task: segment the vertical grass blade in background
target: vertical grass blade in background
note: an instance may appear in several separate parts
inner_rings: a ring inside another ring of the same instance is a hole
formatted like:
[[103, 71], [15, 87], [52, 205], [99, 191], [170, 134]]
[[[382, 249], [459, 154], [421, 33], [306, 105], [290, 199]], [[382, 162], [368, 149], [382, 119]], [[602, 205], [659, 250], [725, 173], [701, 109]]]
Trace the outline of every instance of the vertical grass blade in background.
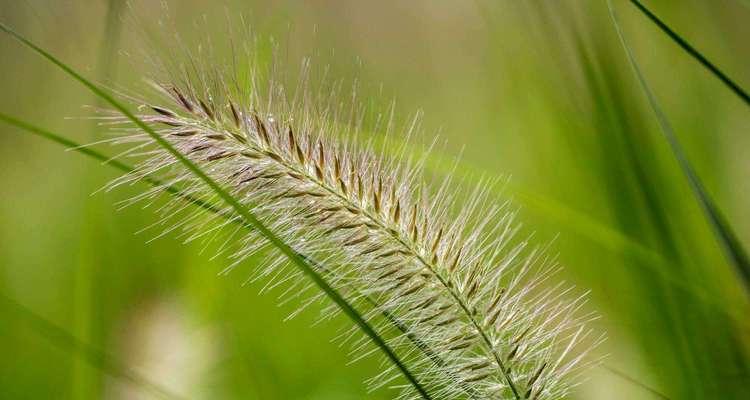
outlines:
[[676, 43], [692, 57], [708, 70], [718, 79], [741, 99], [746, 105], [750, 106], [750, 95], [732, 79], [728, 76], [683, 38], [673, 30], [638, 0], [629, 0], [632, 4], [655, 24]]
[[109, 94], [65, 64], [3, 23], [0, 23], [0, 29], [60, 68], [67, 74], [79, 82], [120, 112], [145, 132], [151, 136], [153, 140], [167, 151], [189, 171], [201, 180], [237, 213], [251, 225], [303, 272], [311, 278], [314, 282], [375, 344], [399, 370], [420, 395], [426, 399], [432, 399], [406, 366], [385, 341], [355, 308], [350, 304], [332, 287], [327, 283], [303, 257], [298, 254], [271, 231], [254, 215], [197, 166], [178, 151], [174, 147]]
[[[108, 214], [102, 211], [103, 203], [90, 198], [79, 206], [84, 214], [78, 239], [79, 254], [76, 268], [74, 272], [73, 293], [73, 333], [79, 338], [87, 342], [95, 343], [100, 339], [98, 321], [94, 316], [97, 312], [97, 304], [95, 300], [100, 293], [95, 281], [99, 273], [96, 249], [103, 226], [109, 225], [105, 219]], [[108, 0], [106, 6], [106, 16], [104, 20], [104, 33], [100, 38], [97, 71], [100, 82], [111, 82], [116, 73], [117, 57], [115, 57], [121, 34], [122, 22], [119, 14], [126, 1], [122, 0]], [[91, 375], [95, 372], [85, 363], [79, 361], [74, 364], [71, 382], [72, 400], [95, 398], [99, 382]], [[88, 169], [85, 178], [86, 187], [94, 185], [97, 180], [98, 169]], [[92, 121], [89, 137], [96, 141], [97, 126], [96, 121]], [[102, 100], [95, 96], [92, 104], [98, 108], [102, 105]]]
[[726, 219], [706, 191], [703, 185], [686, 156], [667, 118], [659, 106], [653, 93], [647, 83], [626, 40], [619, 24], [615, 10], [610, 0], [608, 0], [609, 11], [618, 36], [633, 70], [641, 86], [656, 117], [662, 133], [669, 144], [671, 150], [686, 177], [695, 196], [706, 216], [721, 246], [729, 259], [736, 268], [746, 289], [750, 292], [750, 261], [745, 250]]
[[[637, 134], [634, 122], [627, 117], [628, 107], [616, 82], [614, 65], [604, 60], [602, 55], [597, 52], [588, 52], [579, 33], [573, 30], [579, 62], [591, 97], [592, 128], [603, 134], [597, 135], [600, 156], [596, 170], [600, 172], [614, 217], [621, 228], [631, 236], [639, 238], [665, 256], [665, 261], [659, 264], [646, 260], [629, 257], [624, 259], [621, 279], [613, 279], [612, 285], [632, 285], [631, 301], [646, 305], [649, 310], [647, 316], [631, 312], [628, 317], [643, 325], [658, 326], [670, 339], [666, 342], [661, 336], [640, 337], [643, 348], [658, 349], [674, 346], [675, 350], [668, 356], [654, 356], [653, 352], [649, 353], [652, 358], [660, 360], [662, 371], [673, 375], [660, 381], [659, 385], [664, 389], [664, 381], [695, 381], [699, 375], [691, 358], [688, 330], [683, 319], [685, 304], [693, 304], [692, 299], [682, 297], [688, 293], [669, 284], [674, 277], [685, 279], [685, 270], [676, 246], [674, 234], [667, 220], [665, 205], [668, 200], [664, 199], [655, 182], [661, 174], [657, 165], [650, 163], [652, 153], [636, 150], [643, 144], [639, 140], [645, 139]], [[652, 276], [642, 274], [649, 269], [659, 270], [660, 274]], [[619, 377], [623, 375], [612, 372], [619, 369], [605, 364], [605, 369]], [[724, 310], [720, 305], [715, 310]]]

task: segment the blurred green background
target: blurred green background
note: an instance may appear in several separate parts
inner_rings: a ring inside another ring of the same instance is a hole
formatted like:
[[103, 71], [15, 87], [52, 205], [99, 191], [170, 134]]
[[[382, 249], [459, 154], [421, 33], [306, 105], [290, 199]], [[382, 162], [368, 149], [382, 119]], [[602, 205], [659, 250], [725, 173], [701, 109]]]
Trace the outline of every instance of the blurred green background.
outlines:
[[[571, 399], [746, 399], [750, 384], [750, 306], [738, 274], [727, 261], [658, 128], [619, 43], [603, 1], [574, 0], [422, 1], [168, 1], [172, 19], [188, 47], [197, 38], [210, 37], [218, 48], [227, 39], [226, 19], [242, 15], [257, 34], [278, 40], [296, 72], [300, 55], [313, 54], [318, 65], [330, 65], [334, 78], [357, 77], [363, 84], [362, 96], [386, 106], [392, 97], [402, 119], [419, 109], [425, 111], [423, 141], [437, 133], [448, 142], [442, 154], [431, 154], [430, 164], [438, 173], [450, 158], [463, 154], [459, 173], [511, 177], [503, 196], [520, 207], [523, 232], [550, 246], [565, 269], [561, 278], [592, 294], [589, 307], [602, 315], [595, 325], [610, 337], [599, 353], [608, 355], [604, 366], [591, 370]], [[89, 159], [3, 124], [0, 128], [0, 291], [0, 399], [152, 398], [145, 386], [112, 375], [97, 355], [67, 339], [67, 334], [100, 350], [149, 380], [187, 398], [300, 399], [390, 398], [395, 392], [384, 389], [368, 394], [363, 381], [380, 371], [377, 357], [348, 365], [348, 349], [331, 340], [348, 322], [341, 317], [332, 323], [313, 326], [319, 309], [315, 305], [291, 321], [282, 321], [296, 306], [278, 306], [275, 294], [258, 295], [259, 285], [241, 286], [252, 270], [252, 259], [227, 276], [216, 276], [225, 264], [197, 244], [184, 245], [173, 235], [147, 243], [152, 234], [134, 234], [155, 220], [152, 210], [133, 207], [118, 211], [117, 202], [139, 192], [138, 187], [90, 195], [117, 174]], [[750, 245], [750, 109], [686, 55], [627, 2], [616, 1], [626, 37], [697, 172], [745, 245]], [[0, 18], [96, 81], [137, 88], [147, 67], [131, 51], [144, 46], [139, 28], [155, 26], [162, 11], [156, 1], [135, 1], [131, 9], [119, 1], [4, 0], [0, 5]], [[46, 62], [8, 38], [0, 36], [0, 110], [87, 143], [103, 134], [82, 105], [98, 105], [91, 94]], [[739, 82], [750, 87], [750, 5], [740, 0], [647, 1], [652, 9]], [[64, 334], [30, 317], [30, 312], [63, 330]]]

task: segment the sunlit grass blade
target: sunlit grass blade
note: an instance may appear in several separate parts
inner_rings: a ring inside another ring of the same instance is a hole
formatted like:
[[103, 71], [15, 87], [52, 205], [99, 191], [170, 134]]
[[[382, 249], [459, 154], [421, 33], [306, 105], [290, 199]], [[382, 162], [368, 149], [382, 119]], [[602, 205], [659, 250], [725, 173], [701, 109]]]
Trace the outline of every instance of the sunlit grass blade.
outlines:
[[717, 238], [729, 259], [736, 268], [746, 288], [750, 291], [750, 261], [745, 250], [726, 219], [708, 194], [685, 154], [666, 116], [658, 104], [656, 99], [640, 69], [620, 27], [613, 5], [608, 1], [610, 15], [621, 43], [624, 49], [631, 66], [647, 98], [648, 102], [656, 117], [661, 131], [668, 143], [674, 156], [687, 179], [691, 189], [704, 212]]
[[83, 342], [60, 327], [50, 322], [33, 311], [0, 293], [0, 307], [8, 312], [3, 314], [10, 316], [15, 320], [22, 321], [54, 345], [73, 354], [77, 355], [86, 362], [113, 377], [128, 381], [158, 398], [167, 399], [182, 399], [182, 397], [140, 375], [112, 357], [87, 343]]
[[254, 214], [226, 191], [195, 164], [177, 150], [167, 141], [112, 96], [84, 77], [67, 65], [4, 24], [0, 22], [0, 28], [5, 32], [52, 63], [57, 66], [67, 74], [82, 84], [145, 132], [190, 172], [199, 179], [248, 223], [252, 226], [304, 273], [359, 327], [399, 370], [420, 395], [427, 400], [430, 396], [398, 356], [360, 313], [339, 294], [337, 290], [330, 286], [316, 271], [309, 263], [262, 223]]
[[723, 72], [713, 63], [709, 60], [699, 51], [673, 30], [650, 10], [638, 0], [629, 0], [633, 5], [656, 25], [687, 53], [709, 71], [718, 79], [741, 99], [746, 105], [750, 106], [750, 94], [741, 87], [736, 82]]

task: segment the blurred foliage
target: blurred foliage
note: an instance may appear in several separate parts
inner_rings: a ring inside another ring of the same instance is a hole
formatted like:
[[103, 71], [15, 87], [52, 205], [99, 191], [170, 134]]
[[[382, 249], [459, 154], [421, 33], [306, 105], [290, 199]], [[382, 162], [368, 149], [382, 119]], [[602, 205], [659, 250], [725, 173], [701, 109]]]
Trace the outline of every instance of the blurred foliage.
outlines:
[[[745, 399], [750, 382], [750, 305], [738, 275], [726, 260], [631, 71], [603, 3], [598, 1], [474, 1], [364, 2], [168, 1], [171, 19], [186, 45], [209, 36], [215, 44], [230, 39], [225, 21], [240, 15], [263, 37], [273, 36], [282, 46], [290, 75], [296, 72], [300, 56], [313, 54], [317, 65], [330, 65], [332, 76], [361, 80], [360, 97], [383, 109], [393, 97], [402, 121], [417, 109], [425, 110], [423, 141], [429, 142], [436, 131], [448, 144], [427, 163], [435, 173], [446, 172], [461, 153], [458, 175], [511, 176], [501, 196], [512, 198], [521, 210], [525, 233], [550, 246], [565, 268], [565, 279], [591, 291], [591, 307], [602, 315], [596, 327], [608, 332], [605, 367], [595, 369], [573, 397], [619, 399]], [[137, 187], [91, 195], [116, 173], [54, 144], [3, 125], [0, 152], [0, 291], [9, 300], [0, 307], [0, 398], [149, 398], [152, 392], [91, 360], [86, 349], [97, 349], [153, 383], [190, 398], [328, 399], [389, 398], [389, 390], [367, 393], [362, 382], [379, 371], [379, 360], [373, 357], [348, 365], [347, 348], [331, 340], [350, 323], [343, 319], [315, 325], [319, 304], [291, 320], [284, 321], [295, 305], [278, 306], [275, 294], [256, 295], [262, 284], [243, 285], [253, 266], [251, 260], [227, 276], [216, 276], [225, 265], [197, 243], [183, 246], [177, 233], [148, 243], [150, 233], [134, 234], [154, 221], [152, 209], [118, 208], [117, 203], [140, 191]], [[631, 47], [698, 175], [747, 248], [750, 235], [748, 160], [750, 110], [625, 1], [614, 1]], [[175, 45], [155, 29], [162, 10], [152, 2], [84, 1], [26, 0], [0, 3], [0, 18], [91, 77], [116, 88], [137, 86], [149, 67], [137, 54], [138, 48]], [[0, 110], [86, 143], [102, 137], [102, 129], [85, 118], [91, 112], [80, 105], [99, 105], [85, 89], [4, 37], [0, 41]], [[649, 1], [645, 4], [744, 87], [750, 84], [749, 7], [740, 0]], [[44, 320], [45, 324], [32, 323], [23, 309]], [[270, 52], [262, 51], [258, 59], [269, 60]]]

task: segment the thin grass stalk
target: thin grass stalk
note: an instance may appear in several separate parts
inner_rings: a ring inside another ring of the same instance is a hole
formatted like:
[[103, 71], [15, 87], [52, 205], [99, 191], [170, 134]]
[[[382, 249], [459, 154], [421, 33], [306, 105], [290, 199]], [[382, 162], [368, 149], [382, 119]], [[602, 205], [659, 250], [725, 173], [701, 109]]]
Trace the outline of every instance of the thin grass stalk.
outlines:
[[748, 106], [750, 106], [750, 94], [744, 89], [699, 51], [686, 40], [672, 29], [641, 2], [638, 0], [629, 0], [634, 6], [658, 27], [663, 32], [679, 46], [689, 55], [699, 63], [718, 79]]
[[655, 115], [662, 134], [668, 143], [673, 154], [687, 180], [692, 191], [727, 258], [737, 271], [746, 290], [750, 292], [750, 259], [731, 226], [704, 187], [702, 182], [689, 161], [669, 121], [659, 105], [654, 94], [650, 88], [625, 38], [617, 18], [616, 12], [610, 0], [608, 0], [608, 4], [610, 15], [633, 72], [646, 96], [650, 107]]

